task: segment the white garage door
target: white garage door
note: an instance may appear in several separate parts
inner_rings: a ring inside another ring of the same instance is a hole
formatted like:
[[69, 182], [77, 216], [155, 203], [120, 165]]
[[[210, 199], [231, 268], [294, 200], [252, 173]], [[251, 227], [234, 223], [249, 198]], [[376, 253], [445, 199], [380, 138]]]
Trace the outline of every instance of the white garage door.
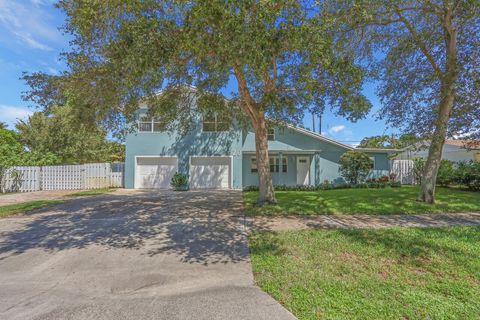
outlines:
[[171, 179], [172, 177], [178, 169], [178, 162], [176, 157], [136, 157], [135, 184], [135, 188], [169, 188]]
[[231, 188], [231, 157], [224, 157], [216, 156], [214, 157], [191, 157], [190, 162], [190, 184], [191, 188]]

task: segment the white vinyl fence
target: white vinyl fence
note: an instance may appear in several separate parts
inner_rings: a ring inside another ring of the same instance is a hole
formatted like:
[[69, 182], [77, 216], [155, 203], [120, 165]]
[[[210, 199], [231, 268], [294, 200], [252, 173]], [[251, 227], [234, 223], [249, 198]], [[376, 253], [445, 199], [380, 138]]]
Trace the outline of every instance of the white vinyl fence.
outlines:
[[391, 170], [391, 172], [396, 174], [396, 180], [400, 181], [403, 184], [414, 184], [417, 182], [416, 181], [414, 173], [414, 161], [412, 160], [393, 160]]
[[3, 189], [7, 192], [27, 192], [45, 190], [93, 189], [97, 188], [116, 187], [124, 187], [124, 163], [90, 163], [92, 164], [68, 165], [40, 166], [18, 166], [10, 168], [5, 176]]

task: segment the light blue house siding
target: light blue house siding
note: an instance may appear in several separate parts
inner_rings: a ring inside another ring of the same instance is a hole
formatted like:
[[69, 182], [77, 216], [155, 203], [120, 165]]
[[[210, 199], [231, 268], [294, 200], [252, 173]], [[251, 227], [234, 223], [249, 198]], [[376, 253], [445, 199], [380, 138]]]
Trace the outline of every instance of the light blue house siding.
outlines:
[[[250, 130], [235, 128], [227, 132], [203, 132], [200, 118], [197, 124], [185, 137], [175, 133], [144, 132], [132, 133], [127, 136], [126, 147], [126, 163], [125, 182], [126, 188], [134, 188], [135, 172], [135, 156], [178, 156], [178, 170], [185, 173], [189, 173], [189, 162], [190, 156], [232, 156], [232, 187], [236, 189], [251, 185], [258, 185], [257, 173], [251, 171], [251, 158], [255, 156], [255, 144], [254, 133]], [[348, 151], [349, 147], [343, 145], [302, 129], [278, 127], [275, 131], [275, 139], [269, 142], [269, 151], [270, 155], [288, 159], [288, 165], [287, 172], [271, 173], [274, 185], [297, 185], [297, 157], [308, 157], [310, 161], [310, 170], [308, 184], [315, 185], [327, 180], [334, 183], [343, 183], [339, 170], [339, 159], [344, 152]], [[379, 152], [368, 152], [375, 160], [375, 166], [370, 177], [388, 174], [390, 166], [387, 152], [377, 151]]]
[[[349, 148], [321, 139], [315, 135], [311, 136], [290, 128], [275, 128], [275, 141], [269, 141], [269, 146], [270, 154], [281, 157], [287, 157], [288, 161], [288, 166], [287, 173], [272, 173], [272, 180], [275, 185], [297, 185], [296, 158], [299, 156], [306, 156], [310, 158], [310, 185], [318, 185], [326, 180], [333, 183], [345, 183], [339, 172], [339, 159]], [[250, 131], [245, 136], [243, 146], [244, 153], [243, 160], [243, 186], [258, 185], [258, 179], [257, 174], [251, 172], [251, 158], [254, 157], [255, 143], [254, 133]], [[386, 152], [366, 152], [370, 156], [374, 158], [375, 166], [369, 177], [376, 177], [384, 175], [388, 175], [390, 167], [390, 161]]]
[[242, 188], [242, 176], [241, 171], [242, 163], [241, 144], [242, 140], [241, 131], [235, 130], [224, 132], [203, 132], [201, 122], [185, 136], [176, 133], [162, 132], [144, 132], [132, 133], [127, 136], [126, 145], [125, 184], [125, 188], [134, 188], [135, 172], [135, 156], [178, 156], [178, 168], [179, 172], [188, 173], [190, 156], [232, 156], [232, 187], [237, 189]]

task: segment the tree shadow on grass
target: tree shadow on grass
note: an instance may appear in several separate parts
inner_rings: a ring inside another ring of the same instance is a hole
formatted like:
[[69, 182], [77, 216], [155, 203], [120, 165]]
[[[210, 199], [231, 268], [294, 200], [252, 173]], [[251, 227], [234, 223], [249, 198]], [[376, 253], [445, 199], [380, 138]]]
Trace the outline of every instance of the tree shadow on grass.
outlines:
[[106, 249], [125, 249], [139, 250], [144, 254], [150, 256], [161, 254], [175, 255], [181, 262], [206, 264], [225, 263], [234, 263], [248, 259], [248, 249], [243, 228], [243, 211], [241, 194], [237, 192], [212, 190], [184, 192], [163, 191], [159, 192], [148, 191], [131, 194], [119, 193], [91, 198], [75, 199], [53, 208], [38, 210], [30, 215], [33, 219], [28, 219], [19, 227], [12, 230], [5, 231], [0, 234], [0, 261], [33, 249], [39, 249], [49, 252], [72, 249], [81, 249], [94, 245], [102, 246]]
[[364, 229], [339, 229], [335, 231], [345, 237], [347, 241], [355, 244], [359, 244], [363, 247], [376, 247], [390, 255], [396, 256], [401, 262], [401, 259], [422, 259], [430, 257], [434, 255], [439, 255], [448, 260], [456, 261], [456, 265], [461, 266], [466, 270], [471, 270], [478, 259], [479, 251], [472, 251], [471, 246], [479, 248], [480, 242], [480, 227], [474, 227], [468, 230], [464, 228], [434, 228], [384, 229], [380, 230]]

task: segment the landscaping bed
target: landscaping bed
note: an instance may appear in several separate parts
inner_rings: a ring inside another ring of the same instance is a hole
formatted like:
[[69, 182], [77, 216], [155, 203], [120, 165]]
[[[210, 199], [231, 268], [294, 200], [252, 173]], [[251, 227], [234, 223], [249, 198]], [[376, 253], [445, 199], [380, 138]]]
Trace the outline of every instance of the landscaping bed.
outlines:
[[277, 205], [254, 206], [259, 193], [253, 191], [244, 193], [244, 201], [247, 215], [307, 215], [330, 214], [411, 214], [434, 213], [480, 212], [480, 193], [450, 188], [437, 188], [436, 195], [436, 203], [432, 205], [416, 201], [418, 186], [404, 186], [400, 188], [363, 189], [342, 189], [311, 191], [276, 191]]
[[265, 291], [281, 303], [300, 319], [476, 319], [480, 313], [480, 227], [450, 227], [448, 228], [422, 229], [418, 228], [373, 230], [367, 229], [298, 231], [275, 233], [255, 233], [250, 236], [251, 259], [256, 283]]

